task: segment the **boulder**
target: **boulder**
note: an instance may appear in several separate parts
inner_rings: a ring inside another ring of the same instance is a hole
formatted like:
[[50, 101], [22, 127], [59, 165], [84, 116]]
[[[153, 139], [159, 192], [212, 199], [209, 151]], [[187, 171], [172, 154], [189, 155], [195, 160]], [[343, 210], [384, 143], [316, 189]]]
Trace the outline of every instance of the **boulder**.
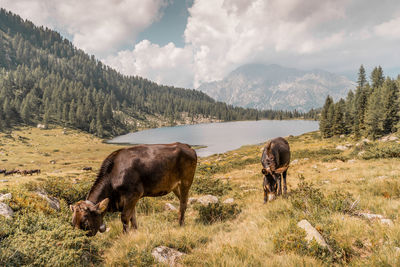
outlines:
[[234, 203], [234, 199], [233, 198], [229, 198], [225, 200], [222, 202], [225, 204], [230, 204]]
[[300, 220], [302, 221], [298, 222], [297, 226], [305, 230], [306, 234], [306, 238], [307, 242], [311, 242], [313, 239], [321, 246], [327, 248], [331, 253], [332, 251], [332, 250], [320, 233], [306, 220]]
[[51, 208], [58, 211], [60, 210], [60, 202], [57, 198], [50, 196], [43, 192], [36, 192], [37, 195], [43, 199], [47, 201]]
[[164, 246], [158, 246], [160, 247], [155, 247], [152, 251], [152, 256], [160, 263], [166, 264], [170, 266], [177, 266], [177, 263], [180, 257], [181, 257], [185, 254], [174, 249]]
[[14, 213], [12, 209], [7, 205], [5, 203], [1, 203], [0, 201], [0, 215], [6, 217], [4, 218], [10, 219], [12, 218]]
[[198, 202], [203, 205], [207, 205], [211, 203], [218, 203], [218, 197], [211, 195], [205, 195], [200, 197], [197, 199], [197, 203]]
[[6, 193], [8, 194], [0, 194], [0, 202], [6, 200], [8, 200], [12, 198], [12, 194], [10, 193]]

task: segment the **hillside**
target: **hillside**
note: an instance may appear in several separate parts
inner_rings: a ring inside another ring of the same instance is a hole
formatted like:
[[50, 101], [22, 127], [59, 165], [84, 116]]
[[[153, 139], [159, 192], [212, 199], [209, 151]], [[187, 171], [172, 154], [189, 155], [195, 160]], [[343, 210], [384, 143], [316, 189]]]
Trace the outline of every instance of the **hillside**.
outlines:
[[[123, 235], [119, 214], [109, 214], [104, 218], [109, 230], [92, 238], [85, 237], [84, 232], [72, 229], [70, 224], [71, 216], [68, 205], [85, 197], [93, 182], [102, 160], [112, 151], [121, 146], [102, 144], [100, 139], [79, 131], [58, 129], [45, 130], [24, 128], [9, 134], [0, 134], [0, 168], [19, 169], [41, 168], [41, 174], [32, 176], [28, 175], [1, 176], [0, 193], [12, 193], [11, 199], [2, 201], [14, 210], [14, 217], [10, 221], [0, 216], [0, 265], [11, 266], [31, 265], [76, 266], [102, 265], [107, 266], [148, 266], [156, 263], [151, 253], [155, 247], [162, 245], [176, 249], [186, 254], [179, 261], [184, 266], [319, 266], [333, 265], [370, 266], [399, 266], [400, 226], [398, 211], [400, 204], [399, 180], [400, 170], [400, 145], [394, 141], [384, 142], [357, 142], [344, 138], [322, 139], [317, 131], [288, 139], [292, 153], [292, 161], [288, 173], [288, 196], [263, 205], [262, 177], [260, 161], [262, 145], [245, 146], [235, 151], [199, 159], [195, 180], [190, 192], [190, 198], [210, 194], [220, 198], [220, 204], [204, 209], [195, 204], [188, 205], [185, 227], [178, 227], [178, 211], [165, 210], [166, 202], [178, 207], [178, 199], [172, 194], [163, 197], [142, 199], [137, 207], [139, 230]], [[302, 219], [307, 219], [321, 234], [332, 248], [330, 252], [314, 242], [308, 244], [305, 239], [306, 233], [295, 225]], [[60, 211], [55, 211], [41, 198], [37, 196], [38, 190], [60, 199]], [[360, 213], [381, 214], [386, 220], [363, 218]], [[221, 204], [228, 198], [234, 198], [233, 204]], [[93, 171], [86, 172], [81, 169], [86, 166], [93, 167]], [[335, 149], [339, 145], [346, 147], [346, 151]], [[215, 223], [209, 219], [216, 218]]]
[[267, 109], [295, 110], [306, 112], [313, 108], [318, 108], [322, 106], [326, 97], [330, 94], [336, 101], [340, 98], [344, 98], [349, 90], [355, 88], [355, 84], [344, 77], [340, 76], [321, 70], [304, 71], [292, 68], [288, 68], [277, 65], [249, 64], [240, 67], [233, 71], [222, 80], [209, 83], [202, 84], [198, 89], [219, 101], [223, 101], [229, 104], [248, 108]]
[[72, 45], [70, 41], [60, 36], [60, 34], [47, 28], [37, 27], [29, 21], [23, 20], [18, 16], [1, 8], [0, 13], [0, 129], [7, 128], [22, 124], [33, 125], [37, 123], [52, 124], [73, 127], [101, 136], [113, 136], [139, 129], [184, 123], [195, 123], [201, 121], [221, 121], [266, 118], [284, 118], [297, 117], [302, 114], [274, 111], [259, 111], [252, 109], [237, 108], [214, 100], [205, 94], [198, 91], [159, 85], [141, 77], [125, 76], [98, 61], [94, 56], [90, 56]]

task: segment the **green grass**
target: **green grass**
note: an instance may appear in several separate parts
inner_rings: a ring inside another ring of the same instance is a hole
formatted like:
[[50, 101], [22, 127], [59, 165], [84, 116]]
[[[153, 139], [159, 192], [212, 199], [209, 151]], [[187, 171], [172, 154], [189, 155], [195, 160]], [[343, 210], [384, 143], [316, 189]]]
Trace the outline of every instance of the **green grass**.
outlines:
[[[101, 140], [78, 131], [68, 130], [65, 136], [62, 129], [41, 130], [37, 129], [23, 129], [8, 134], [0, 134], [0, 168], [41, 169], [41, 175], [26, 176], [16, 175], [5, 178], [7, 182], [0, 183], [0, 193], [13, 193], [13, 199], [5, 201], [16, 212], [13, 220], [0, 219], [0, 265], [13, 266], [31, 265], [80, 266], [147, 266], [157, 264], [151, 255], [152, 248], [162, 245], [176, 249], [186, 254], [179, 262], [184, 266], [328, 266], [332, 265], [369, 266], [399, 266], [400, 262], [395, 247], [400, 247], [400, 228], [398, 214], [400, 203], [399, 183], [400, 161], [397, 155], [398, 144], [394, 142], [369, 144], [357, 147], [351, 138], [321, 139], [318, 132], [288, 138], [292, 153], [292, 160], [297, 159], [297, 163], [290, 166], [288, 172], [288, 195], [264, 205], [260, 159], [263, 145], [246, 146], [234, 151], [200, 159], [189, 197], [210, 194], [218, 196], [221, 202], [203, 207], [189, 204], [184, 227], [178, 227], [178, 212], [165, 210], [164, 205], [168, 202], [178, 207], [180, 202], [172, 193], [162, 197], [141, 199], [137, 207], [138, 230], [123, 235], [119, 214], [106, 214], [105, 221], [110, 231], [89, 238], [81, 231], [72, 229], [70, 225], [71, 215], [68, 205], [85, 197], [95, 179], [97, 171], [104, 157], [121, 146], [104, 144]], [[296, 226], [301, 219], [307, 219], [320, 232], [332, 249], [333, 254], [314, 242], [306, 243], [304, 231]], [[46, 202], [35, 194], [40, 189], [61, 200], [61, 212], [53, 211]], [[357, 216], [358, 212], [378, 213], [393, 220], [394, 225], [390, 227], [377, 221], [370, 221]], [[345, 151], [335, 150], [336, 145], [350, 143], [353, 147]], [[234, 197], [234, 204], [221, 204], [223, 199]], [[87, 172], [81, 171], [84, 166], [93, 166], [94, 171]]]

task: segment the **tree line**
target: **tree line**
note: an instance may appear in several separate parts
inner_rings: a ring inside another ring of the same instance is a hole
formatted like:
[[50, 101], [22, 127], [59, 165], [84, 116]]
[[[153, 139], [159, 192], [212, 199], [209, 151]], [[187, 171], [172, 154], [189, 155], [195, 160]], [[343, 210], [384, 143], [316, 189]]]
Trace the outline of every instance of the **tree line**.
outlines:
[[36, 27], [33, 23], [1, 8], [0, 13], [0, 130], [23, 124], [32, 125], [39, 123], [63, 125], [80, 129], [102, 137], [117, 135], [137, 129], [138, 123], [146, 124], [148, 115], [157, 117], [164, 121], [173, 123], [184, 114], [194, 120], [199, 116], [226, 121], [240, 120], [308, 118], [315, 118], [315, 111], [305, 114], [298, 112], [248, 109], [232, 106], [215, 100], [199, 91], [160, 85], [140, 77], [123, 75], [73, 46], [71, 42], [56, 32], [44, 27]]
[[396, 132], [400, 127], [400, 104], [399, 102], [400, 74], [396, 80], [389, 77], [385, 77], [380, 66], [374, 68], [368, 82], [364, 68], [361, 64], [358, 74], [357, 86], [355, 92], [350, 90], [345, 100], [344, 98], [335, 103], [332, 98], [328, 96], [322, 109], [320, 119], [320, 130], [323, 137], [328, 138], [336, 135], [347, 134], [352, 134], [357, 138], [363, 136], [375, 139], [388, 134]]

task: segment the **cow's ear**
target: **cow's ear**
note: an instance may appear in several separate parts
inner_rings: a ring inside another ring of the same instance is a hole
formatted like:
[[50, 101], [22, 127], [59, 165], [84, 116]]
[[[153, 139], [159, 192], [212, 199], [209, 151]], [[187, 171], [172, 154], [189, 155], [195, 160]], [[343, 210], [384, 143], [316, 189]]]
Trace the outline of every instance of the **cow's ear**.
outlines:
[[96, 205], [96, 211], [100, 214], [104, 213], [107, 209], [109, 202], [109, 200], [110, 199], [106, 198]]

